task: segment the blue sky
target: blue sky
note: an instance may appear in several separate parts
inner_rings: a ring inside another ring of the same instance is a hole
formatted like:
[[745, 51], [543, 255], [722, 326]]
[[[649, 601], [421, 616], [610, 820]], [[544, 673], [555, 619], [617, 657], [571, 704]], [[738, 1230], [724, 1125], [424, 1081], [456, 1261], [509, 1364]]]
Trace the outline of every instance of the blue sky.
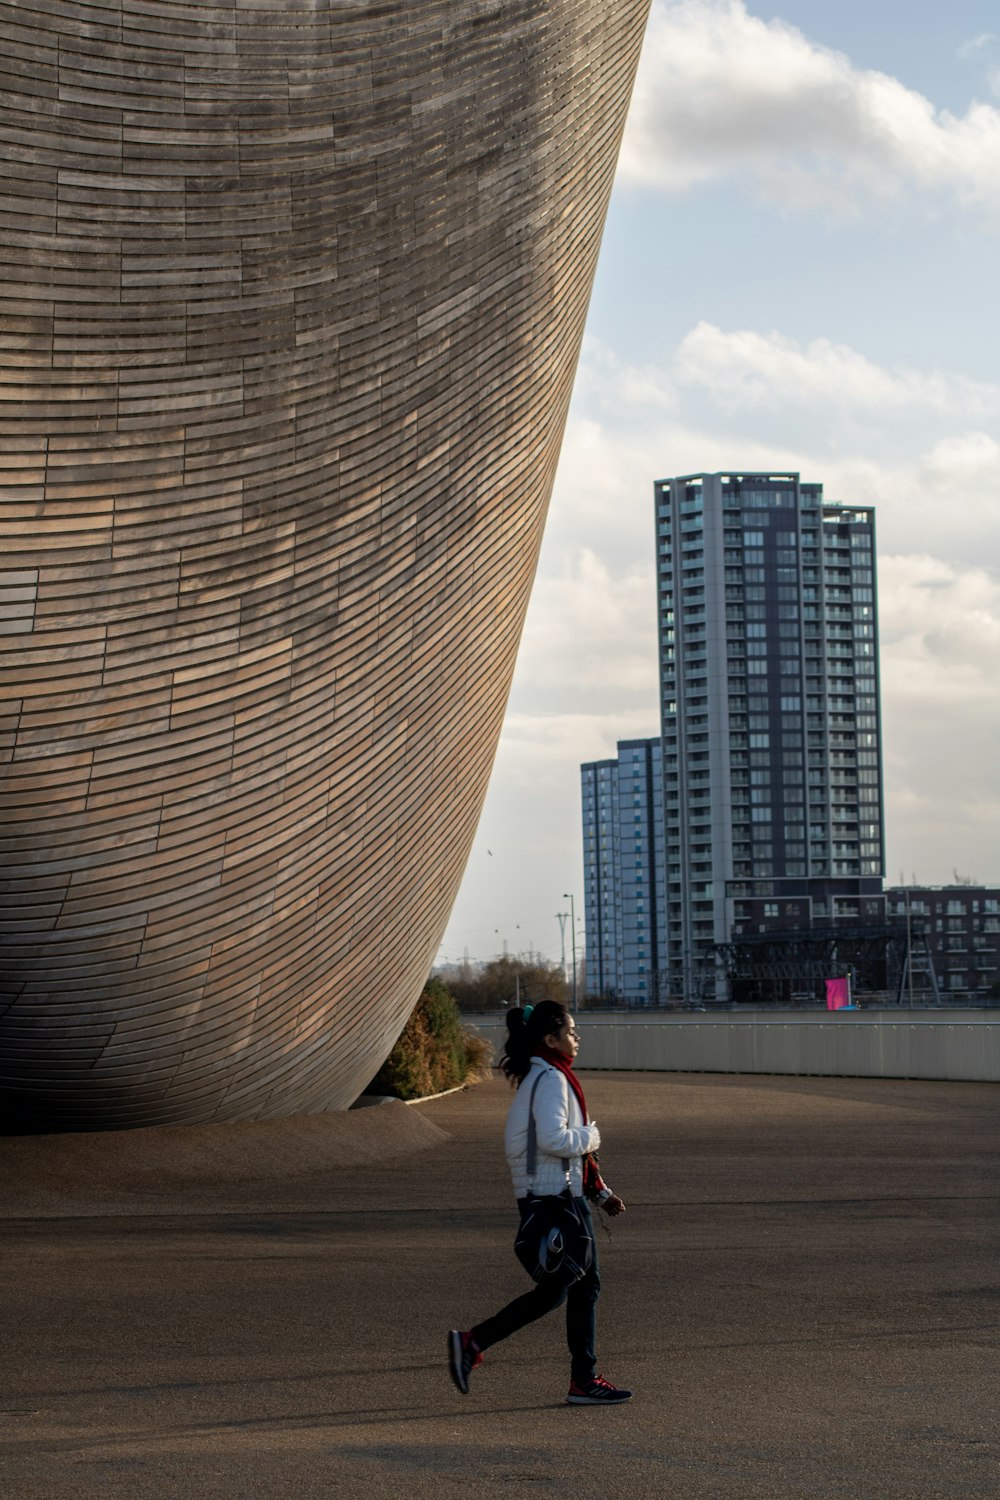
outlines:
[[543, 552], [490, 793], [441, 957], [487, 957], [504, 947], [560, 955], [557, 913], [573, 890], [583, 939], [578, 764], [613, 753], [617, 738], [657, 732], [652, 482], [669, 474], [725, 468], [797, 468], [835, 500], [877, 505], [888, 876], [944, 884], [958, 873], [1000, 883], [1000, 380], [996, 282], [1000, 248], [1000, 1], [789, 1], [776, 7], [733, 0], [655, 0], [607, 228]]

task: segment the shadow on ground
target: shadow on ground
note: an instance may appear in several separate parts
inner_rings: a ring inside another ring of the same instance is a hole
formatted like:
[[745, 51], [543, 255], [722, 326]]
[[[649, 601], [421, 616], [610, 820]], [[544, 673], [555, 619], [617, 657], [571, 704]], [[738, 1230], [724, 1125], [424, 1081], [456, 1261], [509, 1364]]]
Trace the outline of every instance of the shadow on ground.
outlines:
[[5, 1500], [207, 1500], [534, 1494], [604, 1500], [849, 1497], [853, 1500], [927, 1500], [1000, 1495], [996, 1416], [1000, 1369], [1000, 1266], [997, 1261], [1000, 1097], [994, 1085], [590, 1073], [584, 1083], [605, 1138], [604, 1173], [630, 1205], [610, 1239], [602, 1237], [601, 1363], [608, 1377], [634, 1385], [637, 1399], [617, 1411], [565, 1407], [566, 1363], [558, 1315], [490, 1353], [465, 1400], [449, 1384], [443, 1362], [445, 1329], [477, 1320], [525, 1285], [511, 1253], [512, 1208], [499, 1139], [508, 1095], [499, 1081], [410, 1110], [366, 1110], [369, 1146], [346, 1145], [342, 1127], [310, 1126], [308, 1149], [296, 1153], [287, 1121], [263, 1127], [243, 1158], [181, 1142], [173, 1164], [162, 1138], [152, 1166], [133, 1140], [129, 1168], [115, 1175], [109, 1137], [25, 1146], [2, 1141], [5, 1360], [0, 1416]]

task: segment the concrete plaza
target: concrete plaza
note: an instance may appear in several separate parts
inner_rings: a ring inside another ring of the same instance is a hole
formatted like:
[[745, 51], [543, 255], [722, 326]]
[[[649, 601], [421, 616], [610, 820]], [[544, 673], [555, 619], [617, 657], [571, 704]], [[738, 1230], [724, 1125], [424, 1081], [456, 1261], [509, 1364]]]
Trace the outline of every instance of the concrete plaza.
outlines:
[[[1000, 1265], [1000, 1097], [994, 1084], [592, 1073], [582, 1079], [605, 1138], [604, 1173], [630, 1206], [609, 1240], [602, 1235], [601, 1369], [636, 1390], [633, 1403], [611, 1411], [564, 1406], [567, 1369], [559, 1314], [490, 1352], [466, 1399], [450, 1386], [444, 1364], [445, 1330], [477, 1320], [527, 1285], [510, 1252], [514, 1218], [499, 1140], [508, 1093], [499, 1080], [413, 1109], [392, 1105], [356, 1113], [345, 1126], [288, 1122], [160, 1135], [154, 1167], [142, 1166], [141, 1136], [0, 1140], [0, 1204], [5, 1294], [0, 1489], [7, 1500], [212, 1500], [532, 1494], [605, 1500], [849, 1497], [853, 1500], [955, 1500], [1000, 1494]], [[236, 1157], [218, 1142], [244, 1141]]]

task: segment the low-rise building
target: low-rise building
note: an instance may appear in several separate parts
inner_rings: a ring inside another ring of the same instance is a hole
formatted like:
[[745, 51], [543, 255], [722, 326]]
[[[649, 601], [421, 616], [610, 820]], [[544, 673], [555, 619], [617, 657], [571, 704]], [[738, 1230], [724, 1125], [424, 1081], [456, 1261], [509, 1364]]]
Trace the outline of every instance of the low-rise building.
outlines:
[[921, 927], [925, 935], [942, 999], [1000, 999], [1000, 887], [965, 884], [947, 886], [889, 886], [885, 893], [888, 916]]

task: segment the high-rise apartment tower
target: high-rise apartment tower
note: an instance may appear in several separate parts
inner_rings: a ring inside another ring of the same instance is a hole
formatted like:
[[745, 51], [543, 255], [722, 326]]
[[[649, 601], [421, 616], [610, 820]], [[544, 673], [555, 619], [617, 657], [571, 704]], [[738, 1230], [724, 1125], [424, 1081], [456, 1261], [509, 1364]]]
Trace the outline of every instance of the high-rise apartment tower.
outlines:
[[586, 937], [586, 992], [593, 997], [613, 998], [634, 1005], [655, 1004], [660, 998], [665, 935], [665, 907], [661, 757], [659, 738], [619, 741], [617, 757], [581, 766]]
[[713, 959], [713, 945], [727, 941], [734, 924], [746, 931], [850, 919], [878, 920], [882, 913], [883, 835], [874, 516], [871, 507], [824, 504], [821, 485], [802, 483], [798, 474], [742, 473], [692, 474], [655, 484], [666, 899], [661, 991], [688, 999], [725, 995]]

